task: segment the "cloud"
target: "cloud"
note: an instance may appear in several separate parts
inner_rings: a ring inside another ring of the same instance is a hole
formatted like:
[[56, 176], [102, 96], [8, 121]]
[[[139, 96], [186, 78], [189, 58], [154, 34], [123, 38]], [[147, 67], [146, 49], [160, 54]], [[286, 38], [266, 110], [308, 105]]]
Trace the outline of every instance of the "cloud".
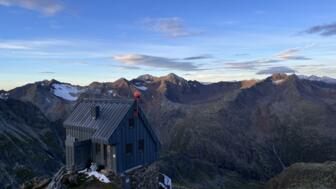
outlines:
[[258, 71], [256, 74], [261, 75], [269, 75], [277, 73], [294, 73], [297, 71], [288, 67], [282, 66], [279, 67], [273, 67]]
[[58, 40], [51, 39], [48, 39], [44, 40], [6, 40], [0, 41], [0, 49], [17, 50], [28, 50], [33, 49], [50, 47], [55, 46], [66, 46], [72, 44], [70, 41]]
[[16, 50], [23, 50], [30, 49], [30, 47], [20, 44], [16, 44], [8, 43], [0, 42], [0, 49]]
[[41, 71], [43, 72], [39, 72], [37, 73], [44, 74], [55, 74], [57, 72], [47, 71]]
[[60, 11], [64, 9], [63, 5], [60, 1], [56, 0], [0, 0], [0, 5], [10, 7], [15, 6], [27, 9], [41, 12], [47, 15], [53, 15]]
[[52, 62], [55, 64], [70, 65], [89, 65], [89, 63], [84, 61], [70, 61], [68, 62]]
[[119, 55], [115, 56], [112, 57], [114, 61], [120, 62], [129, 66], [144, 66], [156, 68], [164, 68], [177, 70], [188, 71], [200, 70], [197, 66], [190, 62], [180, 61], [176, 59], [161, 57], [145, 55], [137, 54], [127, 54], [123, 55]]
[[137, 66], [127, 65], [115, 65], [107, 64], [108, 67], [112, 67], [119, 68], [123, 70], [137, 70], [141, 69], [141, 68]]
[[125, 65], [123, 66], [118, 66], [121, 68], [125, 70], [137, 70], [142, 69], [140, 67], [136, 66]]
[[261, 66], [263, 66], [267, 64], [281, 62], [281, 60], [275, 59], [263, 59], [259, 60], [254, 60], [248, 61], [236, 62], [226, 63], [227, 66], [232, 69], [255, 69]]
[[244, 56], [248, 56], [250, 54], [246, 53], [237, 53], [233, 56], [238, 56], [239, 57]]
[[277, 57], [281, 59], [282, 60], [310, 60], [312, 59], [307, 57], [303, 56], [297, 54], [302, 50], [298, 49], [290, 49], [288, 50], [287, 50], [278, 54]]
[[200, 55], [198, 56], [194, 56], [183, 58], [183, 60], [195, 60], [208, 59], [213, 57], [210, 55]]
[[320, 25], [314, 26], [303, 32], [303, 33], [312, 34], [318, 34], [322, 36], [332, 36], [336, 35], [336, 23], [334, 23], [330, 24]]
[[228, 25], [233, 25], [239, 23], [239, 21], [235, 20], [225, 20], [227, 21], [222, 21], [218, 23], [219, 26]]
[[310, 60], [312, 59], [301, 55], [299, 55], [300, 51], [306, 48], [310, 48], [310, 46], [308, 47], [301, 48], [289, 49], [279, 53], [271, 58], [267, 59], [247, 60], [249, 61], [233, 62], [225, 63], [226, 67], [232, 69], [247, 69], [254, 70], [263, 66], [267, 66], [268, 64], [284, 62], [290, 60], [295, 60], [299, 61], [299, 60], [303, 61], [306, 60]]
[[178, 17], [169, 17], [167, 18], [145, 18], [140, 21], [141, 24], [150, 29], [153, 31], [162, 33], [172, 38], [184, 37], [193, 35], [200, 34], [200, 32], [194, 32], [187, 30], [184, 24], [182, 19]]

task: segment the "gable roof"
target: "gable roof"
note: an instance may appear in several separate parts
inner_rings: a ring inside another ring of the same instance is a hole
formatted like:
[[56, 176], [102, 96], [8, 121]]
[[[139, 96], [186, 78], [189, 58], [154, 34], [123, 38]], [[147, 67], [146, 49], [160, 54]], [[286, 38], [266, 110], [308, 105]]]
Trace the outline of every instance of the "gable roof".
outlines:
[[[78, 103], [71, 115], [66, 119], [64, 123], [65, 127], [77, 127], [83, 129], [89, 129], [95, 130], [93, 137], [94, 139], [108, 141], [108, 139], [113, 133], [125, 116], [130, 109], [134, 104], [134, 100], [115, 100], [107, 99], [109, 100], [103, 99], [104, 100], [98, 99], [85, 99]], [[100, 109], [99, 118], [95, 120], [91, 116], [91, 108], [98, 105]]]

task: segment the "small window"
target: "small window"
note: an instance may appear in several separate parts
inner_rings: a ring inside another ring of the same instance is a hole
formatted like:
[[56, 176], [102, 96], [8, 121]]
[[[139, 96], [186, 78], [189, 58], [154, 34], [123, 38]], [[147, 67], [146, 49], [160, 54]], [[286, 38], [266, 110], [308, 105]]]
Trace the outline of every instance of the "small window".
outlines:
[[134, 128], [134, 119], [132, 117], [130, 120], [129, 118], [128, 124], [129, 128]]
[[133, 115], [134, 117], [138, 117], [139, 112], [137, 111], [139, 110], [135, 109], [133, 111]]
[[132, 154], [133, 152], [133, 144], [132, 143], [128, 143], [127, 145], [126, 143], [126, 148], [125, 151], [126, 149], [126, 154]]
[[145, 148], [144, 143], [144, 139], [140, 139], [138, 142], [138, 150], [141, 152], [145, 151], [144, 150], [144, 146]]

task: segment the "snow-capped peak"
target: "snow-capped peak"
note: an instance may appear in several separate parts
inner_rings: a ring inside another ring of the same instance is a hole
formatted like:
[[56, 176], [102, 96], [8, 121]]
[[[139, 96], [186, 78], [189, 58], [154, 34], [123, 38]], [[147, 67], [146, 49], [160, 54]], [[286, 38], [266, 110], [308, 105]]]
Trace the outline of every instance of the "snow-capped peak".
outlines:
[[313, 81], [318, 81], [328, 83], [336, 84], [336, 79], [330, 77], [324, 76], [321, 77], [313, 75], [309, 76], [302, 75], [298, 75], [299, 78], [302, 79]]
[[54, 95], [59, 97], [65, 100], [71, 101], [75, 101], [77, 100], [79, 95], [82, 91], [76, 87], [72, 86], [68, 84], [61, 84], [56, 83], [52, 84], [53, 89], [53, 93]]
[[137, 79], [145, 81], [153, 81], [156, 77], [153, 76], [149, 74], [144, 74], [146, 75], [142, 75], [138, 77], [137, 78]]
[[285, 79], [279, 79], [281, 80], [277, 80], [273, 81], [274, 84], [278, 85], [286, 81]]
[[7, 100], [9, 95], [9, 93], [4, 92], [0, 92], [0, 99], [5, 100]]

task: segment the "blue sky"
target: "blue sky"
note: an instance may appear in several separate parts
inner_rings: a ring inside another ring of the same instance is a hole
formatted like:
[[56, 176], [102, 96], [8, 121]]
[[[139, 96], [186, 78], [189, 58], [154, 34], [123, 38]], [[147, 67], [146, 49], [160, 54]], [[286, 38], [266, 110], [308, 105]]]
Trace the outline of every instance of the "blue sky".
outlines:
[[317, 1], [313, 0], [214, 0], [200, 1], [192, 0], [102, 0], [98, 1], [86, 0], [0, 0], [0, 22], [2, 26], [0, 30], [0, 89], [9, 89], [30, 82], [54, 78], [61, 81], [84, 85], [97, 81], [113, 81], [121, 77], [131, 79], [146, 73], [159, 76], [173, 72], [188, 79], [211, 82], [223, 80], [238, 80], [264, 77], [275, 72], [279, 72], [336, 77], [335, 51], [336, 47], [336, 2], [332, 0]]

